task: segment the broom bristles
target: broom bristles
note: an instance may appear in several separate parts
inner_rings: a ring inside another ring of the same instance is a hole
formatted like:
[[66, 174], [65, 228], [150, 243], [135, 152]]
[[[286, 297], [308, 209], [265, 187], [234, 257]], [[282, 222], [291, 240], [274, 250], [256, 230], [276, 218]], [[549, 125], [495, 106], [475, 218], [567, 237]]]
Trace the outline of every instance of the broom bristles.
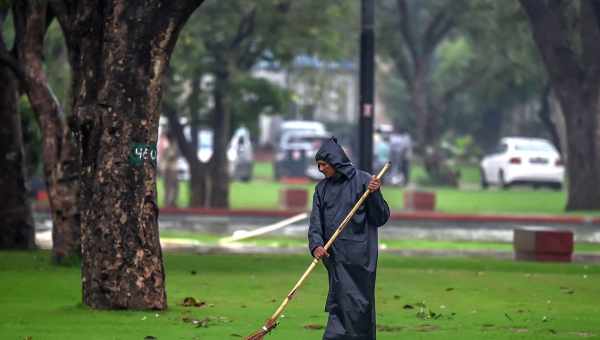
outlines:
[[245, 340], [263, 340], [266, 335], [273, 329], [278, 325], [275, 321], [276, 320], [268, 319], [263, 327], [257, 331], [245, 338]]

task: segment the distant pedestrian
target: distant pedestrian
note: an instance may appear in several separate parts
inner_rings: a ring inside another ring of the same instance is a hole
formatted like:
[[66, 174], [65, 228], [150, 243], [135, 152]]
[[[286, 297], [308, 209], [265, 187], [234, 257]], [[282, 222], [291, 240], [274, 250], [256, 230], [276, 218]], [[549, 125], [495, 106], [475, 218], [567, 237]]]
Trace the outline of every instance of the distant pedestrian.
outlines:
[[401, 129], [399, 133], [393, 134], [390, 137], [390, 149], [392, 168], [390, 172], [390, 176], [393, 184], [408, 184], [410, 180], [410, 173], [413, 143], [409, 133], [405, 129]]
[[390, 151], [389, 136], [385, 135], [379, 135], [378, 138], [374, 139], [374, 169], [379, 169], [383, 167], [383, 165], [390, 161]]
[[160, 169], [162, 173], [164, 181], [164, 203], [166, 207], [176, 207], [176, 202], [178, 195], [178, 189], [179, 183], [178, 179], [177, 162], [179, 154], [176, 141], [171, 131], [166, 133], [166, 141], [162, 149]]

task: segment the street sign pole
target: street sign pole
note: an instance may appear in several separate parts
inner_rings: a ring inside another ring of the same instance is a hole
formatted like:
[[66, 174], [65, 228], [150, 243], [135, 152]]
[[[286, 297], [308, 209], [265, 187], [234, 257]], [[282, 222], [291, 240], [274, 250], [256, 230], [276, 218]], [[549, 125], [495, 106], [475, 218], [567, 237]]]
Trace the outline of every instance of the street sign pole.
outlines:
[[359, 154], [359, 168], [372, 173], [373, 159], [373, 144], [374, 106], [374, 47], [374, 0], [361, 0], [361, 25], [360, 48], [360, 90], [358, 128], [359, 142], [358, 146]]

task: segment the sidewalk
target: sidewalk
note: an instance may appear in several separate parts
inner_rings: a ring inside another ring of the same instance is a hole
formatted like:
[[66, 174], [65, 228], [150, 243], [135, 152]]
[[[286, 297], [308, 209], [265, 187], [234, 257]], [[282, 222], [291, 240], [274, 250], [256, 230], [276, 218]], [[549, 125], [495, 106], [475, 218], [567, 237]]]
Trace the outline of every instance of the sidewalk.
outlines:
[[[236, 242], [224, 245], [207, 244], [191, 239], [185, 239], [161, 238], [161, 245], [164, 252], [181, 252], [203, 254], [300, 254], [306, 254], [308, 260], [308, 252], [306, 247], [289, 247], [259, 246], [252, 244]], [[402, 256], [427, 257], [488, 257], [507, 260], [515, 258], [513, 251], [491, 250], [439, 249], [406, 249], [388, 248], [382, 245], [380, 248], [380, 253]], [[592, 253], [578, 252], [573, 254], [573, 262], [590, 263], [600, 263], [600, 253]], [[40, 231], [36, 233], [36, 244], [43, 249], [52, 249], [51, 229], [44, 231]]]

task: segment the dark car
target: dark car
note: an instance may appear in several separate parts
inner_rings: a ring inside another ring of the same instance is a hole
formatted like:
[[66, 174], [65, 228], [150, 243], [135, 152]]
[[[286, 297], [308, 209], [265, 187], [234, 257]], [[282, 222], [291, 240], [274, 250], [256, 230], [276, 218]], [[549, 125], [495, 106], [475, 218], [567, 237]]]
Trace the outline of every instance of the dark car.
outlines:
[[290, 131], [283, 134], [277, 147], [273, 165], [275, 179], [279, 179], [285, 177], [307, 177], [317, 180], [323, 178], [323, 175], [317, 171], [314, 158], [317, 151], [323, 142], [329, 138], [329, 136], [321, 133], [303, 132]]

